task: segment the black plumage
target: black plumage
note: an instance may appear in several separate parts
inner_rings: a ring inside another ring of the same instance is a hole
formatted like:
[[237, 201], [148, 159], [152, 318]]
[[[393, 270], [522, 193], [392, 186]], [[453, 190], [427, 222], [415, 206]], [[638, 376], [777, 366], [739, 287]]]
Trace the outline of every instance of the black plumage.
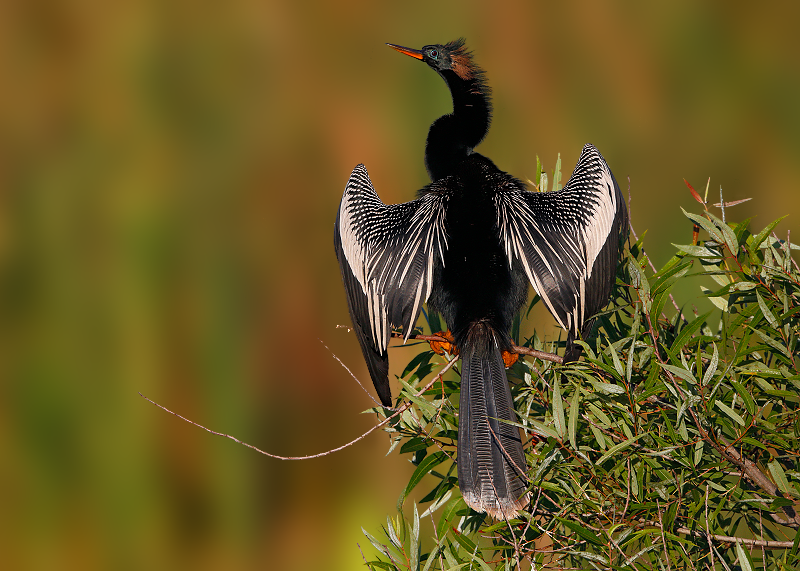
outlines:
[[586, 145], [568, 182], [558, 192], [530, 192], [521, 181], [498, 169], [491, 160], [473, 151], [487, 133], [491, 118], [491, 103], [485, 78], [461, 40], [443, 45], [431, 45], [418, 50], [388, 45], [426, 63], [443, 77], [452, 94], [454, 110], [430, 125], [424, 160], [432, 182], [420, 190], [416, 201], [386, 206], [375, 193], [364, 165], [357, 165], [348, 181], [336, 220], [334, 242], [344, 282], [351, 318], [374, 384], [383, 405], [391, 406], [387, 350], [392, 328], [402, 328], [407, 338], [413, 328], [424, 302], [446, 320], [462, 359], [458, 449], [459, 486], [468, 506], [506, 520], [525, 507], [530, 497], [520, 431], [501, 421], [517, 421], [500, 351], [512, 348], [509, 333], [514, 317], [526, 301], [529, 281], [568, 335], [564, 361], [577, 360], [581, 349], [573, 341], [590, 333], [594, 316], [609, 300], [621, 244], [627, 235], [627, 211], [619, 187], [601, 154], [591, 145]]

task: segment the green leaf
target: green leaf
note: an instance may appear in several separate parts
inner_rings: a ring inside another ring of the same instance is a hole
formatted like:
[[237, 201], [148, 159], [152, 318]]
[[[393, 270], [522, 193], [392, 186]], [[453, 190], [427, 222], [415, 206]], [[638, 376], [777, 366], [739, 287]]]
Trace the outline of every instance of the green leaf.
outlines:
[[579, 414], [579, 409], [580, 389], [576, 387], [572, 399], [570, 406], [568, 432], [571, 445], [574, 450], [578, 450], [576, 438], [578, 414]]
[[715, 401], [715, 405], [721, 410], [729, 417], [743, 427], [746, 424], [743, 418], [732, 409], [723, 403], [719, 400]]
[[462, 497], [459, 496], [450, 502], [443, 511], [436, 528], [439, 537], [443, 538], [447, 532], [453, 521], [457, 516], [458, 512], [468, 509]]
[[754, 415], [756, 410], [755, 403], [751, 394], [743, 385], [736, 381], [731, 380], [731, 384], [739, 395], [740, 395], [749, 414]]
[[592, 379], [592, 383], [595, 389], [604, 394], [609, 395], [620, 395], [626, 392], [624, 387], [615, 384], [607, 383], [596, 381]]
[[376, 550], [383, 554], [388, 553], [388, 547], [380, 542], [370, 534], [362, 527], [362, 532], [367, 538]]
[[698, 317], [683, 328], [678, 336], [670, 347], [670, 353], [673, 355], [677, 355], [680, 350], [688, 343], [692, 335], [700, 329], [711, 313], [710, 311]]
[[614, 367], [619, 376], [620, 379], [624, 378], [625, 372], [618, 355], [613, 343], [608, 342], [608, 351], [613, 361]]
[[556, 519], [569, 529], [577, 534], [582, 538], [595, 545], [604, 546], [605, 544], [594, 532], [584, 527], [577, 522], [556, 516]]
[[562, 177], [561, 170], [561, 160], [560, 153], [558, 153], [557, 158], [556, 165], [554, 170], [554, 174], [552, 186], [553, 191], [558, 191], [561, 187], [561, 181]]
[[724, 236], [724, 241], [731, 253], [735, 256], [738, 252], [738, 243], [735, 234], [728, 224], [724, 222], [708, 211], [707, 214]]
[[769, 235], [772, 231], [786, 216], [784, 216], [767, 225], [759, 234], [752, 238], [751, 246], [755, 251], [760, 247], [762, 243]]
[[736, 550], [739, 561], [742, 571], [754, 571], [753, 563], [749, 555], [740, 542], [736, 542]]
[[756, 295], [759, 307], [762, 313], [772, 327], [777, 327], [778, 322], [774, 315], [767, 306], [762, 297], [758, 291], [756, 291]]
[[715, 253], [703, 246], [693, 245], [684, 245], [672, 244], [673, 246], [686, 253], [696, 257], [709, 258], [719, 258], [721, 257], [719, 253]]
[[467, 553], [471, 554], [476, 553], [477, 549], [476, 545], [469, 537], [462, 533], [456, 530], [453, 530], [453, 537], [457, 543], [465, 549]]
[[716, 344], [712, 342], [714, 352], [708, 367], [704, 373], [702, 382], [703, 386], [707, 385], [711, 380], [713, 376], [717, 369], [719, 360], [719, 355], [718, 350]]
[[723, 297], [714, 297], [710, 295], [714, 292], [703, 286], [700, 286], [701, 291], [709, 297], [707, 299], [718, 308], [725, 312], [729, 310], [728, 304], [728, 300]]
[[419, 464], [413, 473], [398, 502], [398, 511], [402, 511], [402, 506], [406, 498], [413, 488], [436, 466], [448, 459], [447, 454], [442, 451], [438, 451], [425, 457]]
[[420, 517], [424, 518], [429, 515], [436, 512], [438, 509], [449, 501], [452, 495], [453, 490], [451, 489], [446, 492], [441, 498], [435, 500], [423, 513]]
[[410, 568], [415, 571], [419, 571], [420, 565], [420, 550], [419, 543], [420, 519], [417, 508], [416, 503], [414, 503], [414, 518], [410, 540]]
[[688, 218], [701, 226], [709, 235], [713, 239], [717, 242], [723, 242], [724, 239], [719, 229], [708, 219], [702, 216], [688, 212], [681, 207], [683, 214]]
[[560, 439], [563, 439], [565, 432], [565, 419], [560, 386], [560, 376], [557, 376], [555, 381], [553, 393], [553, 401], [552, 405], [553, 409], [553, 415], [556, 431]]
[[778, 487], [784, 494], [794, 496], [798, 495], [797, 491], [790, 485], [782, 466], [776, 459], [768, 463], [769, 471]]
[[693, 374], [688, 370], [682, 367], [680, 367], [663, 363], [658, 364], [663, 368], [669, 371], [675, 375], [694, 384], [698, 383]]
[[758, 329], [750, 327], [765, 343], [777, 350], [787, 357], [787, 358], [791, 358], [790, 352], [788, 350], [783, 344], [769, 336], [765, 333]]
[[623, 442], [617, 444], [608, 449], [603, 456], [595, 462], [595, 465], [600, 465], [612, 456], [629, 447], [635, 442], [649, 433], [642, 433], [637, 436], [628, 439]]
[[556, 431], [555, 431], [550, 427], [538, 421], [534, 420], [532, 423], [534, 429], [546, 437], [551, 437], [560, 440], [560, 438]]

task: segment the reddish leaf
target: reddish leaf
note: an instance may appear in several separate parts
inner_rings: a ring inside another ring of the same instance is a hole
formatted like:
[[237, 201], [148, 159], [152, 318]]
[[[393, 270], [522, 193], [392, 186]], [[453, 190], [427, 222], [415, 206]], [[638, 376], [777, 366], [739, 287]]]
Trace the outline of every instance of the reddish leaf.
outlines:
[[692, 195], [700, 204], [704, 204], [703, 200], [700, 196], [695, 190], [689, 182], [684, 179], [685, 184], [686, 184], [690, 191]]

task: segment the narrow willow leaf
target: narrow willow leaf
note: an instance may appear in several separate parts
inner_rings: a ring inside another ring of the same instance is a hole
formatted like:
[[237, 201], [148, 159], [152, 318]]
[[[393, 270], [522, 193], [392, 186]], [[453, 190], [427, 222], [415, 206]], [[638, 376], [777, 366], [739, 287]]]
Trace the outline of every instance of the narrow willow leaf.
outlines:
[[558, 153], [557, 158], [552, 185], [552, 190], [555, 191], [559, 190], [561, 187], [561, 181], [562, 177], [561, 168], [561, 160], [560, 153]]
[[768, 463], [769, 471], [778, 487], [784, 494], [789, 495], [796, 496], [798, 495], [796, 491], [789, 483], [782, 466], [776, 459]]
[[[388, 456], [395, 450], [402, 440], [402, 437], [399, 436], [392, 439], [390, 447], [386, 454], [386, 456]], [[426, 447], [428, 446], [423, 446]]]
[[395, 529], [391, 518], [387, 516], [387, 533], [389, 537], [391, 542], [398, 550], [402, 550], [403, 545], [398, 536]]
[[417, 508], [416, 503], [414, 503], [414, 518], [410, 540], [410, 568], [415, 571], [419, 571], [420, 565], [420, 549], [419, 545], [420, 517]]
[[532, 423], [535, 432], [539, 433], [546, 437], [551, 437], [556, 439], [560, 439], [558, 433], [550, 427], [538, 421], [534, 420]]
[[468, 554], [472, 554], [476, 552], [477, 548], [476, 544], [467, 536], [459, 531], [454, 529], [453, 532], [453, 537], [458, 544], [465, 549]]
[[731, 380], [731, 384], [739, 395], [741, 396], [744, 403], [745, 407], [749, 414], [754, 415], [756, 410], [755, 403], [752, 396], [748, 390], [740, 383], [736, 381]]
[[774, 339], [758, 329], [752, 328], [753, 331], [766, 343], [786, 356], [786, 357], [791, 358], [788, 348], [778, 341]]
[[478, 555], [477, 550], [477, 546], [474, 551], [470, 554], [473, 560], [478, 563], [481, 569], [485, 571], [493, 571], [484, 560]]
[[604, 394], [609, 395], [618, 395], [623, 394], [626, 392], [624, 387], [618, 385], [596, 381], [592, 379], [592, 383], [595, 389]]
[[673, 246], [686, 253], [696, 257], [713, 258], [720, 258], [719, 254], [712, 251], [703, 246], [691, 245], [684, 245], [672, 244]]
[[553, 392], [553, 415], [556, 431], [560, 439], [563, 439], [566, 430], [564, 411], [560, 385], [560, 376], [557, 376], [556, 379]]
[[743, 571], [754, 571], [753, 563], [749, 555], [740, 542], [736, 542], [736, 550], [740, 566]]
[[704, 386], [708, 384], [711, 380], [713, 376], [717, 369], [719, 360], [719, 355], [718, 350], [716, 344], [712, 342], [713, 347], [714, 351], [710, 362], [704, 374], [702, 382]]
[[589, 426], [597, 442], [600, 449], [606, 449], [607, 445], [603, 433], [594, 425], [590, 424]]
[[573, 449], [577, 450], [578, 448], [576, 440], [577, 424], [579, 409], [580, 389], [576, 387], [570, 404], [570, 408], [568, 430], [569, 439]]
[[689, 438], [688, 432], [686, 427], [685, 418], [678, 423], [678, 432], [684, 442], [688, 442]]
[[723, 242], [724, 240], [723, 236], [719, 229], [709, 220], [702, 216], [688, 212], [681, 207], [682, 212], [685, 216], [701, 226], [709, 235], [713, 239], [717, 242]]
[[720, 400], [715, 401], [715, 405], [721, 410], [730, 418], [742, 426], [746, 424], [743, 418], [738, 414], [734, 410], [723, 403]]
[[661, 548], [661, 545], [658, 543], [652, 543], [635, 554], [631, 558], [626, 559], [625, 566], [631, 566], [633, 562], [637, 560], [640, 556], [652, 550]]
[[447, 460], [446, 452], [439, 451], [425, 457], [419, 464], [413, 473], [398, 502], [398, 510], [401, 510], [404, 502], [406, 498], [411, 491], [422, 479], [426, 475], [436, 466]]
[[570, 551], [569, 553], [576, 556], [595, 562], [599, 563], [604, 567], [608, 565], [608, 559], [602, 555], [586, 551]]
[[424, 518], [431, 514], [436, 512], [439, 508], [448, 502], [452, 495], [453, 490], [451, 489], [446, 492], [442, 497], [436, 500], [422, 513], [420, 517]]
[[725, 312], [728, 312], [729, 308], [727, 299], [723, 297], [710, 297], [709, 295], [713, 293], [711, 290], [703, 286], [700, 286], [701, 291], [706, 295], [708, 300], [718, 308]]
[[698, 317], [683, 328], [669, 349], [671, 354], [675, 355], [688, 344], [691, 338], [702, 326], [710, 315], [710, 311]]
[[632, 281], [632, 285], [636, 288], [641, 288], [641, 269], [633, 258], [629, 258], [628, 263], [628, 270]]
[[639, 439], [650, 433], [648, 431], [647, 433], [643, 433], [633, 438], [630, 438], [621, 443], [615, 445], [608, 449], [602, 457], [595, 462], [595, 465], [600, 465], [613, 455], [627, 448]]
[[[677, 376], [694, 384], [698, 384], [697, 380], [691, 372], [687, 369], [680, 367], [663, 363], [659, 363], [660, 366], [670, 372]], [[669, 384], [666, 385], [669, 389]]]
[[640, 303], [635, 304], [634, 320], [631, 328], [632, 338], [627, 361], [626, 365], [625, 378], [629, 384], [631, 381], [632, 374], [635, 352], [637, 335], [639, 330], [640, 322]]
[[605, 428], [611, 427], [611, 421], [609, 418], [598, 406], [591, 402], [587, 402], [588, 406], [596, 418], [602, 423]]
[[367, 538], [376, 550], [383, 554], [387, 554], [388, 550], [387, 546], [381, 543], [375, 538], [370, 534], [362, 527], [362, 532]]
[[613, 343], [609, 342], [608, 345], [608, 351], [613, 361], [614, 367], [618, 374], [620, 378], [624, 378], [625, 372]]
[[704, 444], [703, 440], [699, 440], [695, 445], [694, 458], [694, 465], [697, 466], [701, 462], [704, 448]]
[[439, 537], [444, 538], [447, 532], [453, 525], [454, 520], [457, 516], [457, 512], [467, 507], [461, 495], [450, 502], [443, 511], [436, 528]]
[[741, 281], [733, 284], [730, 289], [731, 292], [738, 291], [740, 292], [749, 291], [755, 288], [757, 285], [756, 283], [748, 281]]
[[772, 327], [777, 327], [778, 322], [774, 315], [768, 307], [764, 301], [762, 297], [758, 291], [756, 291], [756, 295], [759, 307], [762, 313]]
[[556, 519], [560, 522], [567, 528], [576, 533], [581, 537], [589, 542], [599, 546], [605, 545], [605, 543], [592, 531], [584, 527], [577, 522], [563, 518], [557, 517]]
[[713, 214], [709, 212], [708, 215], [722, 233], [724, 237], [724, 241], [730, 252], [735, 256], [738, 252], [738, 243], [735, 234], [728, 224], [719, 219]]
[[763, 241], [767, 238], [777, 224], [779, 224], [787, 216], [783, 216], [767, 225], [759, 234], [752, 238], [752, 248], [757, 249], [761, 246]]

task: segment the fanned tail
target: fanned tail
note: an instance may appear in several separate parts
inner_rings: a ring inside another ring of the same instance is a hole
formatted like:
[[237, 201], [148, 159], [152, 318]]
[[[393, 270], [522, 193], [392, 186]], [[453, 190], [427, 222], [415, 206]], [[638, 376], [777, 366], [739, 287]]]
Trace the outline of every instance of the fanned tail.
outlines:
[[477, 511], [489, 513], [495, 519], [510, 519], [529, 504], [530, 494], [527, 489], [526, 464], [519, 429], [500, 420], [517, 422], [512, 398], [500, 350], [494, 342], [494, 337], [491, 333], [491, 343], [469, 344], [462, 353], [462, 371], [459, 420], [458, 447], [458, 470], [459, 484], [465, 503]]

